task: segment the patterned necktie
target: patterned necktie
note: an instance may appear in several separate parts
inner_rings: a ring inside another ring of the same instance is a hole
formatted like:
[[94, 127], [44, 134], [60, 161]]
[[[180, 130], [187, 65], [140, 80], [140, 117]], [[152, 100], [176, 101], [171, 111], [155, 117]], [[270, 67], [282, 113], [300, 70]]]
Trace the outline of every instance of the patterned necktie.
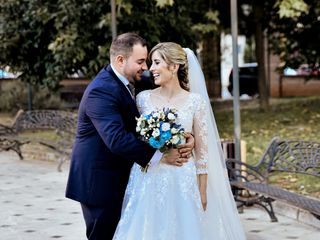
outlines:
[[132, 83], [128, 83], [130, 84], [127, 84], [127, 86], [130, 91], [132, 95], [133, 99], [135, 99], [135, 87]]

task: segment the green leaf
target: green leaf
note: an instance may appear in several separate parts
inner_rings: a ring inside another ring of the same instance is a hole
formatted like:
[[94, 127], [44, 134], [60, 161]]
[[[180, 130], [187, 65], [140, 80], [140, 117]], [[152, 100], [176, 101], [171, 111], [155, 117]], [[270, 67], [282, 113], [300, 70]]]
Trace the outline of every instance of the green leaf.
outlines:
[[302, 0], [278, 0], [275, 5], [275, 7], [279, 7], [279, 11], [278, 11], [280, 18], [293, 18], [298, 17], [303, 13], [307, 14], [309, 10], [309, 8], [307, 4]]

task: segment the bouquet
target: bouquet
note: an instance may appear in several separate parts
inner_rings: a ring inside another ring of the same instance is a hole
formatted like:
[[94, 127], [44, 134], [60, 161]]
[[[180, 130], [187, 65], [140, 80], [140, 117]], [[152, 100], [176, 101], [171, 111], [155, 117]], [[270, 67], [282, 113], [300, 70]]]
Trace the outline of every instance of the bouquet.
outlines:
[[177, 123], [177, 119], [178, 115], [176, 109], [164, 108], [161, 110], [153, 111], [147, 115], [142, 115], [138, 118], [136, 118], [137, 122], [136, 131], [141, 137], [144, 141], [148, 142], [151, 146], [163, 152], [171, 148], [175, 148], [181, 143], [185, 141], [185, 133], [184, 128], [181, 128], [181, 125]]

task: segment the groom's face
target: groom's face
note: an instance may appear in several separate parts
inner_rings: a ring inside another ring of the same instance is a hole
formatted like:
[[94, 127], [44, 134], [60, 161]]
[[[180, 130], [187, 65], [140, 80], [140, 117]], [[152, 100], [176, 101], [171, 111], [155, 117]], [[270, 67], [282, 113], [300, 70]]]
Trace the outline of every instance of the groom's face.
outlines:
[[126, 78], [132, 83], [134, 83], [141, 80], [142, 73], [147, 69], [146, 58], [147, 60], [147, 47], [140, 44], [137, 44], [133, 46], [133, 50], [131, 55], [126, 59], [125, 60], [123, 67], [123, 73]]

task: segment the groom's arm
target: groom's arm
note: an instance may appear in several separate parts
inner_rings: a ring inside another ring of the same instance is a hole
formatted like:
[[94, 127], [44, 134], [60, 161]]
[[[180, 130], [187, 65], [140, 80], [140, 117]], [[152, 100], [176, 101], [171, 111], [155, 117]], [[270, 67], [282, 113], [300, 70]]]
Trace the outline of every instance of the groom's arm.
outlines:
[[158, 164], [163, 156], [163, 152], [162, 154], [159, 150], [156, 150], [156, 151], [149, 162], [145, 167], [141, 167], [141, 171], [143, 172], [147, 172], [148, 170], [153, 168], [158, 165]]
[[137, 138], [134, 133], [126, 131], [125, 123], [119, 107], [119, 100], [113, 91], [103, 88], [98, 88], [92, 90], [89, 94], [86, 104], [86, 112], [105, 144], [111, 152], [120, 156], [125, 159], [132, 160], [145, 168], [156, 151], [146, 143], [138, 139]]

